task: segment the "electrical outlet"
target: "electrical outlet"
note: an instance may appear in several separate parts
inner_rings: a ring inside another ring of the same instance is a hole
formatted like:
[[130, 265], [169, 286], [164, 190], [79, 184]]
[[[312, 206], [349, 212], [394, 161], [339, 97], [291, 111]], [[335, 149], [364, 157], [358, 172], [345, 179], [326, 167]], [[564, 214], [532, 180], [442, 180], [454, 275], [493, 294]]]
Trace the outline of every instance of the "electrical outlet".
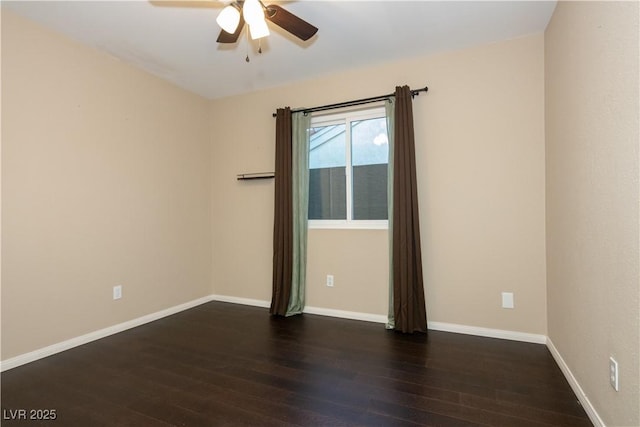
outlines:
[[609, 360], [609, 377], [611, 386], [613, 387], [615, 391], [619, 391], [618, 374], [618, 364], [616, 360], [612, 357], [610, 357]]
[[514, 307], [514, 294], [511, 292], [502, 292], [502, 308], [513, 309]]
[[326, 278], [326, 286], [331, 287], [335, 286], [334, 285], [334, 276], [332, 275], [327, 275]]
[[117, 300], [122, 298], [122, 286], [120, 285], [118, 285], [113, 287], [113, 300]]

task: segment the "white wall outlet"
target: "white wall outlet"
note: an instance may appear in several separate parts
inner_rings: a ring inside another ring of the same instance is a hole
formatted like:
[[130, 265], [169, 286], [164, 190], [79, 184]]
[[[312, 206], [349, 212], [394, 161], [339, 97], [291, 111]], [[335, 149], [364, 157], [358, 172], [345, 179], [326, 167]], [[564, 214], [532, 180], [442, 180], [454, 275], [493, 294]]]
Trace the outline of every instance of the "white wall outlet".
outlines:
[[326, 278], [326, 286], [331, 287], [335, 286], [334, 285], [334, 276], [332, 275], [327, 275]]
[[118, 285], [113, 287], [113, 300], [117, 300], [122, 298], [122, 286], [120, 285]]
[[514, 309], [514, 296], [512, 292], [502, 292], [502, 308]]
[[611, 386], [613, 387], [615, 391], [619, 391], [618, 374], [618, 364], [616, 360], [612, 357], [610, 357], [609, 360], [609, 377]]

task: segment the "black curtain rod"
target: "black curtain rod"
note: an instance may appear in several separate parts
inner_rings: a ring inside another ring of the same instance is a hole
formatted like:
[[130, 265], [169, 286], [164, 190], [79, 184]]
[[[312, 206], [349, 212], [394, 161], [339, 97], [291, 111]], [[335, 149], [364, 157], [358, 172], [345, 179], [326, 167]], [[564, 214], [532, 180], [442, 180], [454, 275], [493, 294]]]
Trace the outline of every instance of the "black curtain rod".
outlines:
[[[361, 105], [365, 104], [379, 101], [387, 99], [395, 96], [395, 92], [390, 94], [355, 100], [338, 103], [315, 107], [308, 108], [292, 109], [290, 113], [297, 113], [301, 112], [305, 114], [318, 111], [322, 111], [339, 108], [346, 107]], [[424, 88], [411, 91], [412, 97], [418, 96], [420, 92], [427, 92], [429, 87], [424, 87]], [[277, 117], [277, 114], [273, 112], [273, 117]]]

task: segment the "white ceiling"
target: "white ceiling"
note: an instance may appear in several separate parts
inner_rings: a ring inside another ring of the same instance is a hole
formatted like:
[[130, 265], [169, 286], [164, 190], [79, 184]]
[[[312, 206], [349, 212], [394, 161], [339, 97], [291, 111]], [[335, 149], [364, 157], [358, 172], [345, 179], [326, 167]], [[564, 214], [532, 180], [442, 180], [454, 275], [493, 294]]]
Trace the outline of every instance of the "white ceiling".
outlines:
[[[143, 69], [188, 90], [211, 99], [243, 93], [305, 79], [341, 70], [509, 39], [544, 31], [555, 7], [554, 1], [276, 1], [283, 7], [319, 28], [318, 34], [307, 42], [302, 42], [269, 23], [271, 34], [262, 44], [263, 54], [257, 54], [257, 42], [248, 43], [246, 35], [235, 45], [218, 45], [215, 41], [220, 30], [214, 19], [225, 5], [217, 0], [189, 1], [2, 1], [2, 6]], [[248, 52], [251, 60], [248, 64], [244, 59]], [[265, 5], [277, 2], [266, 0]]]

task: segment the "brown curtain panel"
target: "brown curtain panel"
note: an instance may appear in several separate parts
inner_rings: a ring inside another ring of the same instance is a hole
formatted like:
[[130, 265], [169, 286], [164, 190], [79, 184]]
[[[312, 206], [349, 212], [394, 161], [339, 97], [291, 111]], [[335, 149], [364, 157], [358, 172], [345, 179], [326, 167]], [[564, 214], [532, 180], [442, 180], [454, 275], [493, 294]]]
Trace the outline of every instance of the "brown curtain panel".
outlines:
[[393, 197], [393, 235], [392, 244], [393, 294], [395, 330], [407, 333], [420, 332], [427, 332], [426, 310], [425, 305], [419, 223], [417, 190], [414, 134], [411, 91], [408, 86], [396, 87], [395, 102]]
[[283, 316], [286, 314], [291, 292], [291, 282], [293, 263], [293, 246], [292, 169], [292, 120], [291, 111], [288, 107], [283, 109], [278, 109], [276, 115], [275, 189], [273, 251], [272, 299], [270, 309], [270, 314]]

